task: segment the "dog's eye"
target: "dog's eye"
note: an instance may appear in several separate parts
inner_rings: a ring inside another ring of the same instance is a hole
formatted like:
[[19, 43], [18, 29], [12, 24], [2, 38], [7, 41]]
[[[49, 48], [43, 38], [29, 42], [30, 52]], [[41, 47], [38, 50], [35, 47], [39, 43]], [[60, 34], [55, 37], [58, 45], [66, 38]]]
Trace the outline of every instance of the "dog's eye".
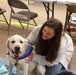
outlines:
[[11, 41], [11, 43], [15, 43], [15, 41]]
[[20, 41], [20, 43], [23, 43], [23, 41]]

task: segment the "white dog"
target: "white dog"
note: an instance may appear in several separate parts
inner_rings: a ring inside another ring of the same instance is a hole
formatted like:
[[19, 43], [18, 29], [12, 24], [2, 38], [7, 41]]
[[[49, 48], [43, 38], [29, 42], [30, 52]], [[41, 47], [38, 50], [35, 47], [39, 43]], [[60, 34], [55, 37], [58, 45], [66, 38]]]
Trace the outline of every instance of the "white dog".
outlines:
[[[12, 70], [13, 66], [18, 66], [18, 69], [22, 70], [22, 75], [28, 75], [28, 72], [32, 72], [32, 71], [36, 66], [36, 62], [30, 62], [30, 66], [29, 63], [25, 63], [25, 61], [24, 56], [21, 60], [20, 56], [21, 58], [24, 54], [24, 52], [25, 54], [28, 46], [27, 40], [26, 40], [22, 37], [21, 36], [16, 34], [17, 35], [14, 35], [7, 39], [6, 45], [7, 49], [8, 54], [7, 52], [7, 54], [9, 62], [9, 70], [8, 75], [12, 75]], [[37, 69], [40, 69], [38, 70], [41, 74], [42, 75], [46, 74], [45, 73], [45, 68], [44, 70], [43, 66], [39, 65], [38, 64]], [[20, 59], [19, 60], [19, 58], [20, 58]]]

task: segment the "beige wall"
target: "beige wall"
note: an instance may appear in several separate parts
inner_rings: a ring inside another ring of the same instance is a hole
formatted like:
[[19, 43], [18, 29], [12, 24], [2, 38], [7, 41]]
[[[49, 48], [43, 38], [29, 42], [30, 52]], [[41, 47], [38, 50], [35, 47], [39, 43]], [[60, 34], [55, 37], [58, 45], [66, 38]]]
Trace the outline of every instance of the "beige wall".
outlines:
[[[28, 4], [30, 5], [26, 4], [29, 6], [30, 10], [38, 13], [38, 18], [36, 18], [36, 21], [38, 25], [42, 24], [43, 23], [47, 20], [46, 12], [44, 7], [42, 3], [41, 3], [35, 2], [37, 3], [32, 4], [34, 3]], [[56, 19], [57, 18], [64, 24], [65, 23], [65, 19], [66, 9], [66, 5], [64, 4], [57, 4], [56, 2], [55, 7], [54, 13]], [[7, 19], [9, 20], [10, 13], [10, 9], [7, 3], [8, 2], [2, 2], [1, 0], [0, 5], [1, 7], [5, 9], [6, 9], [7, 12], [5, 14]], [[50, 18], [51, 16], [51, 11], [50, 13]], [[51, 9], [51, 5], [50, 3], [50, 7]], [[27, 3], [26, 0], [25, 3]], [[1, 18], [1, 17], [0, 16], [0, 18]], [[32, 21], [31, 22], [32, 24]]]

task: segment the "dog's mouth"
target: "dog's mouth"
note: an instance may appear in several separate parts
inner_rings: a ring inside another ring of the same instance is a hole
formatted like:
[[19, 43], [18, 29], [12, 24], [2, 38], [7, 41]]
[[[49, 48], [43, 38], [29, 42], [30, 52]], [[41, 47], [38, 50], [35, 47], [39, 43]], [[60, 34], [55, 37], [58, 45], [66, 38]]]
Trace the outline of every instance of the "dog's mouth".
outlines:
[[21, 53], [20, 48], [21, 47], [16, 46], [14, 49], [13, 53], [15, 57], [19, 57]]
[[15, 57], [19, 57], [21, 53], [19, 52], [14, 52], [14, 55]]
[[21, 54], [20, 50], [19, 52], [16, 52], [12, 51], [12, 53], [13, 53], [15, 57], [19, 57]]

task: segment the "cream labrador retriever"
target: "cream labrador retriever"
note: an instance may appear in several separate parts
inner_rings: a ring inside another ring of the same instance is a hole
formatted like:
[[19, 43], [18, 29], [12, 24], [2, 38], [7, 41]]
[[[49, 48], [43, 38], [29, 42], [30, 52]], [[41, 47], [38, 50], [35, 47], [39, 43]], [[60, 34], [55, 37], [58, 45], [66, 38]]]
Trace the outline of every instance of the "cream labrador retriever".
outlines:
[[[25, 59], [24, 58], [28, 57], [30, 53], [31, 53], [33, 49], [32, 46], [29, 45], [26, 39], [25, 40], [22, 36], [15, 34], [17, 35], [14, 35], [7, 39], [6, 45], [7, 51], [7, 57], [9, 61], [9, 70], [8, 75], [12, 75], [12, 72], [13, 66], [17, 66], [18, 68], [18, 69], [22, 70], [22, 75], [28, 75], [29, 71], [31, 73], [36, 66], [36, 62], [25, 63]], [[44, 75], [45, 73], [45, 71], [43, 67], [44, 66], [38, 65], [37, 66], [38, 71], [42, 74], [40, 75]], [[30, 64], [30, 65], [29, 66], [29, 64]]]

